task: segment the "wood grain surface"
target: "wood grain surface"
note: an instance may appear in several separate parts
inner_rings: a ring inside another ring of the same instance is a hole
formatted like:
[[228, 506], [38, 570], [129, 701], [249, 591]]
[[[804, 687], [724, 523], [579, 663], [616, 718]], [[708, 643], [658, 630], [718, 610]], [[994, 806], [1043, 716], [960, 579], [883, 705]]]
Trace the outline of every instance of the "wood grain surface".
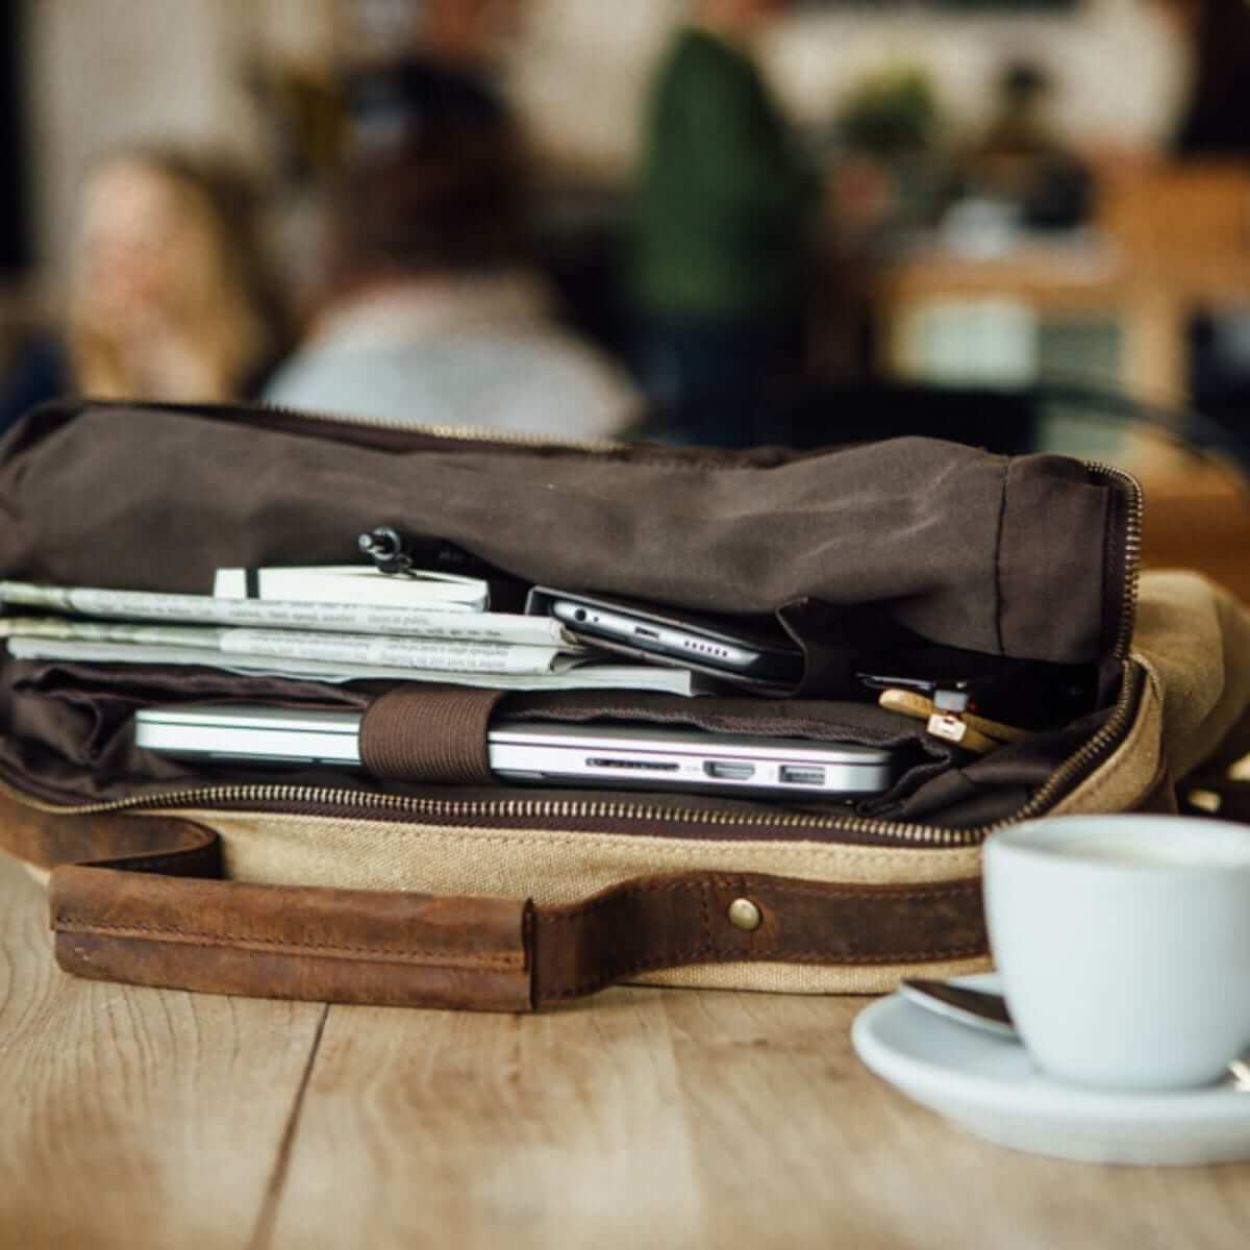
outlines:
[[261, 1211], [324, 1008], [318, 1005], [244, 1002], [70, 979], [54, 967], [43, 891], [19, 866], [0, 855], [0, 1246], [8, 1249], [135, 1250], [245, 1245]]
[[52, 966], [41, 891], [18, 868], [0, 860], [0, 1248], [316, 1250], [507, 1247], [618, 1247], [883, 1248], [1196, 1250], [1250, 1245], [1250, 1165], [1193, 1170], [1102, 1168], [1048, 1161], [994, 1148], [953, 1130], [867, 1074], [851, 1053], [847, 1029], [862, 1000], [639, 989], [613, 991], [579, 1007], [531, 1017], [295, 1005], [205, 997], [84, 982], [65, 977]]

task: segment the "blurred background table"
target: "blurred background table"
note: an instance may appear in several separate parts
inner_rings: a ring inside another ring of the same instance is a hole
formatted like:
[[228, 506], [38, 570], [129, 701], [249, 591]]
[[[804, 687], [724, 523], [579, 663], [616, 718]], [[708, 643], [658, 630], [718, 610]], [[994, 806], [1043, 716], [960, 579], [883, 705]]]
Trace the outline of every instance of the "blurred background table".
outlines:
[[7, 858], [0, 868], [0, 1245], [28, 1250], [231, 1250], [453, 1247], [725, 1247], [985, 1248], [1099, 1247], [1138, 1250], [1243, 1246], [1250, 1219], [1250, 1166], [1168, 1170], [1077, 1166], [1003, 1151], [956, 1132], [873, 1077], [854, 1059], [847, 1032], [864, 999], [620, 989], [574, 1009], [529, 1017], [339, 1007], [197, 996], [71, 979], [53, 967], [42, 889]]
[[1113, 381], [1124, 393], [1154, 403], [1178, 403], [1189, 394], [1189, 328], [1197, 315], [1247, 307], [1250, 294], [1250, 173], [1232, 165], [1199, 163], [1185, 167], [1165, 165], [1106, 181], [1093, 224], [1080, 230], [1024, 233], [976, 248], [960, 248], [937, 234], [898, 248], [879, 265], [872, 287], [882, 372], [922, 378], [932, 371], [915, 321], [931, 308], [997, 307], [1001, 335], [1011, 333], [1005, 314], [1015, 304], [1035, 322], [1102, 317], [1115, 324], [1121, 339]]

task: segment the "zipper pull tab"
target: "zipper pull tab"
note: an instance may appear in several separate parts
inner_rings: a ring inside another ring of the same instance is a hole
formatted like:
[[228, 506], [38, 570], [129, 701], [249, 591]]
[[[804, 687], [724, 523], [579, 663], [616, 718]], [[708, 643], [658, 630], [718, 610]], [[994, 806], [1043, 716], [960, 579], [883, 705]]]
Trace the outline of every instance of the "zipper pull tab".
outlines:
[[957, 714], [940, 712], [935, 710], [926, 723], [927, 732], [934, 737], [959, 745], [966, 749], [978, 754], [986, 754], [1001, 745], [972, 728], [968, 723]]
[[383, 525], [360, 534], [358, 538], [358, 549], [371, 559], [378, 571], [388, 575], [413, 577], [413, 560], [399, 531], [393, 526]]
[[891, 688], [882, 692], [877, 701], [881, 707], [925, 722], [927, 732], [934, 737], [953, 743], [977, 754], [985, 754], [1002, 745], [972, 726], [965, 717], [953, 712], [943, 710], [935, 704], [934, 700], [910, 690]]

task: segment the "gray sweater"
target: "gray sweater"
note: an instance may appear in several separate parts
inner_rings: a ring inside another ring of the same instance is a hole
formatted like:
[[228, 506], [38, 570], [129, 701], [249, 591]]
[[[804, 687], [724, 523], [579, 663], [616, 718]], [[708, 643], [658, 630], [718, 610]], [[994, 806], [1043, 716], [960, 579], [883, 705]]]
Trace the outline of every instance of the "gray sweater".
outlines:
[[263, 398], [278, 405], [424, 425], [470, 426], [499, 432], [546, 435], [576, 440], [607, 440], [619, 436], [638, 414], [639, 400], [625, 376], [599, 353], [549, 318], [540, 285], [521, 274], [488, 277], [421, 279], [341, 304], [327, 315], [306, 344], [274, 374]]

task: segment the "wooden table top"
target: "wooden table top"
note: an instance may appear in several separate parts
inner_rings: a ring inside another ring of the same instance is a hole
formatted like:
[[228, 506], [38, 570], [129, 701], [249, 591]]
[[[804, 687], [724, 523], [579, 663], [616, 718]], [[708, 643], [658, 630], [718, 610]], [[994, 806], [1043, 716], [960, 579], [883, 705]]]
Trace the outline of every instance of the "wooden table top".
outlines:
[[1250, 1239], [1250, 1166], [1174, 1170], [1091, 1167], [1038, 1159], [991, 1147], [947, 1127], [864, 1071], [851, 1053], [847, 1028], [864, 1000], [635, 989], [616, 990], [575, 1009], [525, 1018], [297, 1004], [203, 997], [70, 979], [52, 965], [42, 890], [22, 869], [0, 856], [0, 1247], [27, 1250], [179, 1250], [528, 1247], [819, 1248], [1159, 1248], [1244, 1247]]

